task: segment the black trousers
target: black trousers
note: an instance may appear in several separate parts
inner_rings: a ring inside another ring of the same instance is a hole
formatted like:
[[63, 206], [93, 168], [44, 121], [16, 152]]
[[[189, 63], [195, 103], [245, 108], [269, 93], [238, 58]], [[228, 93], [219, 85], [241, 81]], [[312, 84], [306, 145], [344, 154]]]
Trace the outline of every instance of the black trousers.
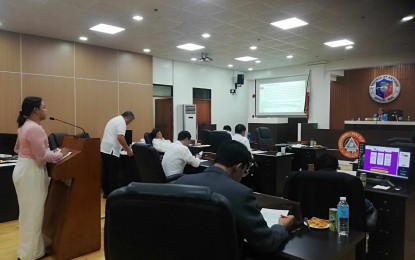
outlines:
[[105, 199], [111, 192], [119, 187], [118, 182], [118, 175], [120, 159], [116, 156], [104, 153], [101, 152], [101, 187], [103, 191], [103, 195]]

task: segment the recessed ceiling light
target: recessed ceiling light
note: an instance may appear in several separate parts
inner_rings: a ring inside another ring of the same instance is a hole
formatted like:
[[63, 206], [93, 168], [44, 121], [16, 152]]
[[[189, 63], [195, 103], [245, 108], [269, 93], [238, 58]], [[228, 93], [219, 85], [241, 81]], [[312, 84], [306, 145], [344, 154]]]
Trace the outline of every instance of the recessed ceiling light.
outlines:
[[144, 49], [142, 50], [147, 53], [151, 52], [151, 49], [146, 48]]
[[89, 39], [86, 37], [82, 36], [78, 38], [80, 39], [79, 40], [83, 41], [87, 41]]
[[110, 25], [104, 24], [103, 25], [102, 23], [90, 28], [90, 30], [106, 33], [110, 34], [114, 34], [126, 30], [123, 28]]
[[203, 36], [201, 37], [205, 38], [209, 38], [211, 35], [209, 33], [205, 33], [201, 35]]
[[228, 64], [227, 66], [231, 68], [232, 66], [233, 68], [233, 64]]
[[143, 17], [136, 15], [137, 16], [133, 16], [132, 18], [137, 21], [139, 21], [143, 20]]
[[244, 56], [244, 57], [235, 58], [235, 60], [244, 61], [244, 62], [249, 61], [257, 60], [257, 58], [248, 56]]
[[248, 68], [248, 71], [252, 71], [254, 69], [252, 68]]
[[294, 18], [284, 19], [286, 20], [277, 21], [270, 24], [272, 25], [285, 30], [302, 26], [307, 25], [308, 23], [299, 19], [295, 17]]
[[293, 55], [288, 55], [285, 57], [289, 59], [293, 58]]
[[261, 63], [261, 60], [255, 60], [255, 63]]
[[190, 43], [186, 43], [188, 44], [185, 44], [177, 46], [177, 48], [183, 49], [191, 51], [197, 50], [205, 48], [206, 47], [202, 46], [196, 44]]
[[197, 58], [193, 57], [192, 56], [191, 61], [197, 61]]
[[347, 46], [346, 45], [345, 49], [353, 49], [353, 46], [351, 45]]
[[257, 46], [251, 46], [250, 49], [252, 50], [256, 50], [257, 48]]
[[407, 16], [403, 18], [402, 19], [401, 21], [405, 22], [413, 19], [415, 17], [411, 15], [409, 16]]
[[323, 43], [331, 47], [339, 47], [343, 46], [350, 45], [354, 44], [354, 42], [352, 42], [346, 39], [341, 39], [343, 40], [339, 40], [330, 42]]

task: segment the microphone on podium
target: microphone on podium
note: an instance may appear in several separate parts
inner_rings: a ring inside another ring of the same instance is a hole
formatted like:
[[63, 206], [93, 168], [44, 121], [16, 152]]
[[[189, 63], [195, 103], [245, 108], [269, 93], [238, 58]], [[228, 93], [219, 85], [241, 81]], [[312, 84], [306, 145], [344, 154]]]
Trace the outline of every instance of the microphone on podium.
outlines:
[[70, 123], [56, 118], [54, 117], [49, 117], [50, 120], [55, 120], [71, 126], [73, 126], [82, 130], [83, 132], [83, 134], [76, 135], [76, 137], [83, 138], [89, 138], [89, 134], [85, 132], [85, 129], [81, 127]]

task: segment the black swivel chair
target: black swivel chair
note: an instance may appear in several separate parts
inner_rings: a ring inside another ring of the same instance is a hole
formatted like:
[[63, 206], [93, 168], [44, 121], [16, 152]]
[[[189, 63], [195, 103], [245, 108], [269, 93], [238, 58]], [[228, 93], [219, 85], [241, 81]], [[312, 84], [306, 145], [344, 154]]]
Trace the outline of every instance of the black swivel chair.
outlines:
[[106, 201], [106, 210], [104, 234], [105, 259], [111, 260], [128, 259], [171, 259], [175, 260], [190, 259], [238, 259], [237, 252], [237, 237], [234, 218], [228, 201], [224, 196], [212, 192], [208, 187], [172, 184], [131, 183], [129, 186], [118, 189], [111, 193]]
[[141, 181], [148, 183], [164, 183], [171, 182], [177, 179], [184, 174], [176, 174], [166, 177], [161, 164], [159, 153], [155, 149], [155, 148], [148, 144], [134, 143], [136, 144], [132, 145], [133, 155], [139, 174], [140, 172]]
[[[339, 200], [341, 196], [346, 196], [350, 209], [350, 228], [356, 230], [370, 233], [375, 229], [377, 218], [377, 211], [367, 216], [365, 208], [365, 193], [360, 179], [354, 176], [345, 173], [332, 171], [317, 171], [313, 172], [303, 171], [291, 173], [287, 178], [284, 190], [284, 197], [288, 199], [300, 202], [303, 216], [310, 218], [315, 217], [326, 219], [328, 218], [328, 212], [329, 208], [336, 208]], [[370, 218], [369, 224], [366, 223]]]
[[272, 134], [271, 130], [267, 127], [259, 127], [255, 129], [256, 139], [258, 144], [258, 148], [261, 150], [273, 150], [275, 143]]
[[70, 135], [64, 132], [55, 132], [53, 133], [52, 133], [48, 136], [49, 146], [51, 150], [53, 150], [60, 147], [61, 144], [63, 139], [65, 136], [69, 136]]
[[216, 131], [212, 131], [210, 135], [210, 143], [211, 147], [210, 148], [211, 152], [216, 153], [219, 147], [222, 143], [223, 142], [227, 140], [232, 140], [232, 138], [230, 134], [228, 132], [224, 131], [214, 130]]
[[146, 132], [144, 134], [144, 139], [146, 144], [152, 145], [152, 139], [154, 138], [152, 138], [150, 133]]
[[202, 129], [200, 133], [200, 139], [202, 144], [205, 145], [205, 144], [208, 145], [210, 144], [210, 139], [211, 133], [212, 131], [208, 129]]

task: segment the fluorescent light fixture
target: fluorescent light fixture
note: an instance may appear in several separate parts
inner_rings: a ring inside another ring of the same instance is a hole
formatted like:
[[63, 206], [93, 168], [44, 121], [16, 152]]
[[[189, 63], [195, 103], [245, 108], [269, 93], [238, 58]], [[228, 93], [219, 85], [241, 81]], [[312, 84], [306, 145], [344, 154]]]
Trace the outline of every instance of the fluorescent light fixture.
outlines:
[[143, 49], [143, 51], [147, 53], [151, 52], [151, 49], [147, 48]]
[[137, 16], [133, 16], [132, 18], [137, 21], [139, 21], [143, 20], [143, 17], [136, 15]]
[[188, 44], [185, 44], [177, 46], [175, 47], [182, 49], [192, 51], [202, 49], [206, 47], [195, 44], [191, 43], [186, 43]]
[[251, 46], [250, 49], [252, 50], [256, 50], [257, 48], [257, 46]]
[[211, 35], [209, 33], [205, 33], [201, 35], [203, 36], [201, 37], [205, 38], [209, 38]]
[[255, 60], [255, 63], [261, 63], [261, 60]]
[[88, 39], [88, 38], [84, 36], [81, 36], [80, 38], [79, 36], [79, 40], [83, 41], [87, 41]]
[[227, 66], [231, 68], [233, 67], [233, 64], [228, 64]]
[[351, 45], [347, 46], [346, 45], [345, 49], [353, 49], [353, 46]]
[[123, 28], [114, 26], [101, 23], [95, 26], [90, 28], [90, 30], [106, 33], [110, 34], [114, 34], [126, 30]]
[[343, 40], [339, 40], [330, 42], [325, 42], [324, 44], [329, 46], [332, 47], [340, 47], [354, 44], [354, 42], [352, 42], [346, 39], [341, 39]]
[[252, 68], [248, 68], [248, 71], [252, 71], [254, 69]]
[[288, 55], [285, 57], [289, 59], [293, 58], [293, 55]]
[[284, 30], [285, 30], [302, 26], [307, 25], [308, 23], [299, 19], [295, 17], [294, 18], [284, 19], [286, 20], [277, 21], [270, 24], [274, 26], [275, 26]]
[[192, 56], [191, 61], [197, 61], [197, 58], [193, 57]]
[[411, 16], [407, 16], [401, 19], [403, 20], [400, 20], [404, 22], [412, 20], [414, 17], [415, 16], [409, 15]]
[[248, 61], [252, 61], [257, 60], [257, 58], [248, 56], [244, 56], [244, 57], [235, 58], [235, 60], [244, 61], [244, 62]]

